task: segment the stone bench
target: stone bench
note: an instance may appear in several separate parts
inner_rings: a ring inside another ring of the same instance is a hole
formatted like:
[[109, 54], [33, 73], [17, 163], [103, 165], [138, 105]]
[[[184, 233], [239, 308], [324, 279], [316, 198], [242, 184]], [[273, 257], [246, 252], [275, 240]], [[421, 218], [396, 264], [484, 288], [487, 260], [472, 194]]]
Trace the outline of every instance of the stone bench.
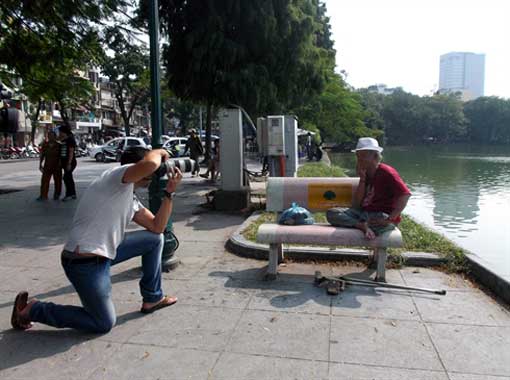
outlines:
[[[280, 225], [274, 223], [261, 224], [258, 230], [256, 239], [258, 243], [269, 244], [269, 262], [267, 274], [267, 278], [276, 278], [278, 263], [283, 260], [282, 244], [295, 244], [358, 247], [366, 247], [372, 250], [374, 260], [377, 264], [376, 281], [385, 281], [385, 267], [387, 256], [387, 248], [392, 247], [397, 248], [403, 245], [401, 232], [397, 229], [385, 233], [372, 240], [367, 240], [361, 230], [337, 227], [326, 224], [292, 226]], [[324, 211], [333, 207], [351, 207], [359, 179], [355, 178], [295, 178], [269, 177], [266, 192], [266, 211], [280, 213], [291, 206], [293, 201], [313, 212]]]

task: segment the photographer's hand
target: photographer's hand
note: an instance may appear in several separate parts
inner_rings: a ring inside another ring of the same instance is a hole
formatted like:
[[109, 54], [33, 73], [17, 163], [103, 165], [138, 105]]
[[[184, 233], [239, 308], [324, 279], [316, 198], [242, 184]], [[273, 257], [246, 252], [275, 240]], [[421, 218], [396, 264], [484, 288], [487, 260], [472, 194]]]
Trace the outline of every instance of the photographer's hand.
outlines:
[[168, 181], [166, 187], [166, 191], [171, 193], [176, 191], [177, 186], [179, 185], [182, 180], [182, 172], [177, 168], [173, 168], [172, 172], [168, 173]]

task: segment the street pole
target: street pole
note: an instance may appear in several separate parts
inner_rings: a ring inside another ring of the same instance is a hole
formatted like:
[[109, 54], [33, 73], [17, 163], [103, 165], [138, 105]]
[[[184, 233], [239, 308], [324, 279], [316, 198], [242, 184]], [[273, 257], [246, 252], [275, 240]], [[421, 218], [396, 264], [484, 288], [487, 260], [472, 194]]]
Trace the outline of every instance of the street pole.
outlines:
[[[151, 94], [151, 112], [152, 148], [161, 148], [162, 144], [161, 136], [162, 132], [162, 121], [160, 87], [159, 39], [159, 25], [158, 0], [150, 0], [149, 23], [150, 49]], [[175, 267], [179, 261], [174, 255], [174, 251], [178, 247], [178, 243], [172, 232], [173, 230], [172, 220], [169, 218], [165, 232], [165, 243], [162, 256], [163, 265], [167, 267]], [[149, 205], [152, 212], [156, 214], [160, 207], [167, 181], [167, 177], [159, 178], [153, 175], [153, 179], [149, 187]]]
[[202, 109], [200, 105], [199, 108], [199, 137], [202, 138]]

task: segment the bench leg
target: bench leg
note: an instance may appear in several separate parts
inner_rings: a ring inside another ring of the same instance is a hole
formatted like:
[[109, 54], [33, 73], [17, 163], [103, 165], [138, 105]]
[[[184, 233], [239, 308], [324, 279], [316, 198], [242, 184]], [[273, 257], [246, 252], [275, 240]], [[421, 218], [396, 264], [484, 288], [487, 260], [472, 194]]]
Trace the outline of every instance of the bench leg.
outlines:
[[278, 244], [278, 264], [283, 263], [284, 259], [283, 246], [283, 244]]
[[377, 269], [376, 274], [375, 281], [380, 282], [386, 282], [385, 275], [385, 268], [387, 257], [387, 253], [386, 248], [375, 248], [374, 251], [374, 259], [376, 260], [377, 264]]
[[278, 262], [280, 254], [282, 251], [282, 244], [270, 244], [269, 247], [269, 261], [268, 268], [266, 276], [266, 279], [271, 280], [276, 279], [277, 273]]

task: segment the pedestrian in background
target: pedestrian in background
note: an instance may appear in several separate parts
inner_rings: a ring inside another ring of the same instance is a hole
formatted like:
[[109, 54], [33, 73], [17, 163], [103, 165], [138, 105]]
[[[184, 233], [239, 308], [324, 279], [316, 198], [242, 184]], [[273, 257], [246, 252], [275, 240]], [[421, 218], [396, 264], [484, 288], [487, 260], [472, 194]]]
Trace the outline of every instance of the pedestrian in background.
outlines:
[[200, 174], [200, 177], [208, 179], [210, 174], [211, 178], [210, 181], [213, 182], [217, 179], [219, 173], [220, 163], [220, 140], [216, 139], [213, 146], [210, 159], [208, 163], [208, 169], [204, 174]]
[[190, 129], [190, 136], [187, 140], [184, 153], [185, 156], [189, 149], [190, 154], [190, 158], [195, 161], [195, 165], [192, 171], [192, 176], [198, 175], [200, 170], [199, 164], [199, 160], [200, 156], [204, 153], [203, 147], [199, 137], [197, 135], [195, 129]]
[[73, 200], [77, 198], [76, 195], [75, 183], [73, 177], [73, 172], [77, 165], [75, 150], [77, 146], [74, 136], [71, 131], [69, 125], [65, 124], [59, 128], [59, 139], [61, 146], [60, 155], [62, 168], [64, 172], [63, 179], [66, 189], [66, 193], [63, 201]]
[[40, 163], [39, 167], [42, 174], [41, 180], [40, 195], [36, 200], [43, 201], [48, 200], [49, 187], [51, 179], [53, 176], [54, 186], [54, 193], [53, 200], [59, 200], [61, 194], [62, 184], [62, 169], [60, 161], [60, 145], [56, 139], [56, 134], [53, 130], [48, 133], [48, 140], [43, 143], [42, 145], [40, 157]]

